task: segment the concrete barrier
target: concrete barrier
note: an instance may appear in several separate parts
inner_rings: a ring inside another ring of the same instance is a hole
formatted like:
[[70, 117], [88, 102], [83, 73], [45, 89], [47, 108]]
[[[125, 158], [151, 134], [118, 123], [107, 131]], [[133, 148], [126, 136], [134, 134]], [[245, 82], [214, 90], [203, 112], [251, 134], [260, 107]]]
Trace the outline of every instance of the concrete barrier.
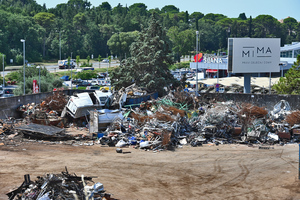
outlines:
[[[4, 98], [0, 98], [0, 119], [4, 119], [8, 117], [20, 118], [21, 117], [19, 114], [16, 110], [19, 106], [25, 105], [29, 103], [33, 103], [37, 104], [41, 103], [42, 100], [49, 96], [53, 94], [53, 92], [47, 92], [48, 93], [27, 94], [29, 95], [16, 96]], [[69, 95], [73, 95], [74, 91], [79, 93], [84, 92], [91, 92], [91, 90], [63, 90], [64, 94]]]

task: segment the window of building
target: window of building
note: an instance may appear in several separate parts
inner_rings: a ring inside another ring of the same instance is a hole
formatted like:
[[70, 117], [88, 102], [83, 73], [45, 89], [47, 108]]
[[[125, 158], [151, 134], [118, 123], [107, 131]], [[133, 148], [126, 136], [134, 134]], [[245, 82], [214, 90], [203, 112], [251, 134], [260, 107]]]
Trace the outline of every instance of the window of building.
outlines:
[[294, 58], [298, 58], [297, 57], [300, 53], [300, 49], [296, 49], [298, 50], [294, 50]]
[[280, 57], [288, 58], [292, 58], [292, 51], [285, 51], [280, 53]]

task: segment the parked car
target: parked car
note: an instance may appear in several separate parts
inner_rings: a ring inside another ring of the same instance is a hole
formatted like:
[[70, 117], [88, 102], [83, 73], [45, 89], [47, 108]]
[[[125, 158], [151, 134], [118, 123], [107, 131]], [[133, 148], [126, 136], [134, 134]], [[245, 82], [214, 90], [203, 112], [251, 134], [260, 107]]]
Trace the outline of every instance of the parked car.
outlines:
[[11, 97], [15, 95], [13, 94], [2, 94], [0, 97], [1, 98]]
[[109, 59], [105, 59], [101, 62], [108, 63], [109, 63]]
[[82, 82], [84, 80], [80, 79], [74, 79], [76, 80], [72, 80], [72, 84], [78, 84]]
[[69, 76], [63, 76], [59, 79], [61, 79], [65, 81], [69, 81]]
[[99, 84], [97, 80], [92, 80], [91, 83], [91, 85], [96, 86], [100, 85]]
[[91, 83], [90, 82], [82, 81], [82, 82], [77, 85], [79, 86], [91, 86]]
[[101, 88], [98, 86], [87, 86], [86, 89], [89, 90], [99, 90]]
[[61, 83], [64, 85], [62, 86], [66, 86], [69, 87], [69, 84], [65, 82]]
[[4, 94], [13, 94], [13, 92], [14, 94], [13, 89], [8, 88], [4, 88], [3, 93]]

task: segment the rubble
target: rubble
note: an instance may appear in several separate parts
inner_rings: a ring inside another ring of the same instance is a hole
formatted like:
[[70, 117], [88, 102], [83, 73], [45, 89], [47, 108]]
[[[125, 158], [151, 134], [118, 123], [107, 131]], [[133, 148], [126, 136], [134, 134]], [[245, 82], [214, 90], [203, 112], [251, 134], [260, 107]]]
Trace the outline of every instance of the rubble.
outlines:
[[[85, 142], [84, 145], [99, 144], [121, 148], [129, 146], [136, 148], [156, 151], [171, 150], [184, 145], [199, 146], [206, 144], [215, 144], [213, 145], [236, 143], [243, 144], [268, 144], [294, 142], [300, 141], [300, 111], [292, 111], [288, 102], [283, 100], [274, 105], [274, 109], [269, 111], [265, 108], [248, 103], [237, 103], [232, 101], [220, 102], [202, 97], [197, 97], [193, 94], [180, 90], [172, 91], [166, 96], [159, 98], [154, 98], [145, 90], [133, 85], [115, 92], [110, 91], [102, 94], [94, 93], [83, 93], [67, 97], [58, 92], [48, 97], [39, 104], [31, 104], [19, 106], [18, 110], [23, 112], [23, 125], [17, 128], [6, 123], [2, 123], [2, 135], [6, 135], [7, 132], [16, 133], [31, 139], [56, 141], [54, 140], [74, 140], [74, 137], [64, 133], [64, 128], [73, 127], [79, 129], [89, 130], [88, 139], [92, 142]], [[75, 96], [77, 104], [84, 108], [81, 113], [75, 112], [71, 113], [71, 104], [75, 102]], [[127, 105], [131, 98], [143, 100], [137, 104]], [[84, 104], [86, 97], [89, 97], [92, 107]], [[55, 126], [59, 127], [56, 132], [51, 129]], [[102, 106], [96, 103], [103, 101]], [[38, 128], [38, 123], [43, 128]], [[84, 97], [83, 101], [80, 97]]]
[[16, 189], [6, 194], [10, 200], [17, 199], [36, 199], [40, 200], [61, 199], [89, 199], [100, 200], [104, 199], [109, 200], [113, 200], [112, 195], [108, 193], [106, 193], [102, 184], [98, 182], [92, 185], [88, 185], [89, 183], [93, 183], [92, 178], [96, 177], [78, 176], [75, 174], [71, 174], [70, 175], [66, 167], [66, 171], [59, 174], [46, 174], [42, 177], [38, 176], [36, 181], [30, 181], [30, 175], [28, 174], [24, 175], [24, 182]]

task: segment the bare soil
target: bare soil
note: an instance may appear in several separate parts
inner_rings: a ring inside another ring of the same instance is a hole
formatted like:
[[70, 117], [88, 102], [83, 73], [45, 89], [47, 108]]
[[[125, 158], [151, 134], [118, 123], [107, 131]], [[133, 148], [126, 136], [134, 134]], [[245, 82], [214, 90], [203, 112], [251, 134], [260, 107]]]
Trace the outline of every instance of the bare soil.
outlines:
[[81, 145], [77, 146], [36, 142], [23, 142], [18, 145], [0, 145], [0, 199], [9, 199], [5, 194], [21, 185], [25, 174], [30, 174], [32, 180], [47, 173], [61, 173], [67, 165], [69, 172], [87, 176], [98, 176], [93, 181], [102, 183], [107, 193], [112, 193], [115, 199], [138, 199], [142, 200], [161, 199], [300, 199], [300, 193], [298, 177], [298, 167], [299, 151], [298, 144], [292, 144], [283, 146], [275, 145], [268, 149], [260, 149], [256, 146], [238, 145], [204, 145], [200, 147], [185, 146], [174, 151], [165, 151], [157, 152], [135, 149], [131, 147], [123, 149], [124, 154], [116, 153], [116, 147], [106, 147], [96, 144], [92, 146]]

